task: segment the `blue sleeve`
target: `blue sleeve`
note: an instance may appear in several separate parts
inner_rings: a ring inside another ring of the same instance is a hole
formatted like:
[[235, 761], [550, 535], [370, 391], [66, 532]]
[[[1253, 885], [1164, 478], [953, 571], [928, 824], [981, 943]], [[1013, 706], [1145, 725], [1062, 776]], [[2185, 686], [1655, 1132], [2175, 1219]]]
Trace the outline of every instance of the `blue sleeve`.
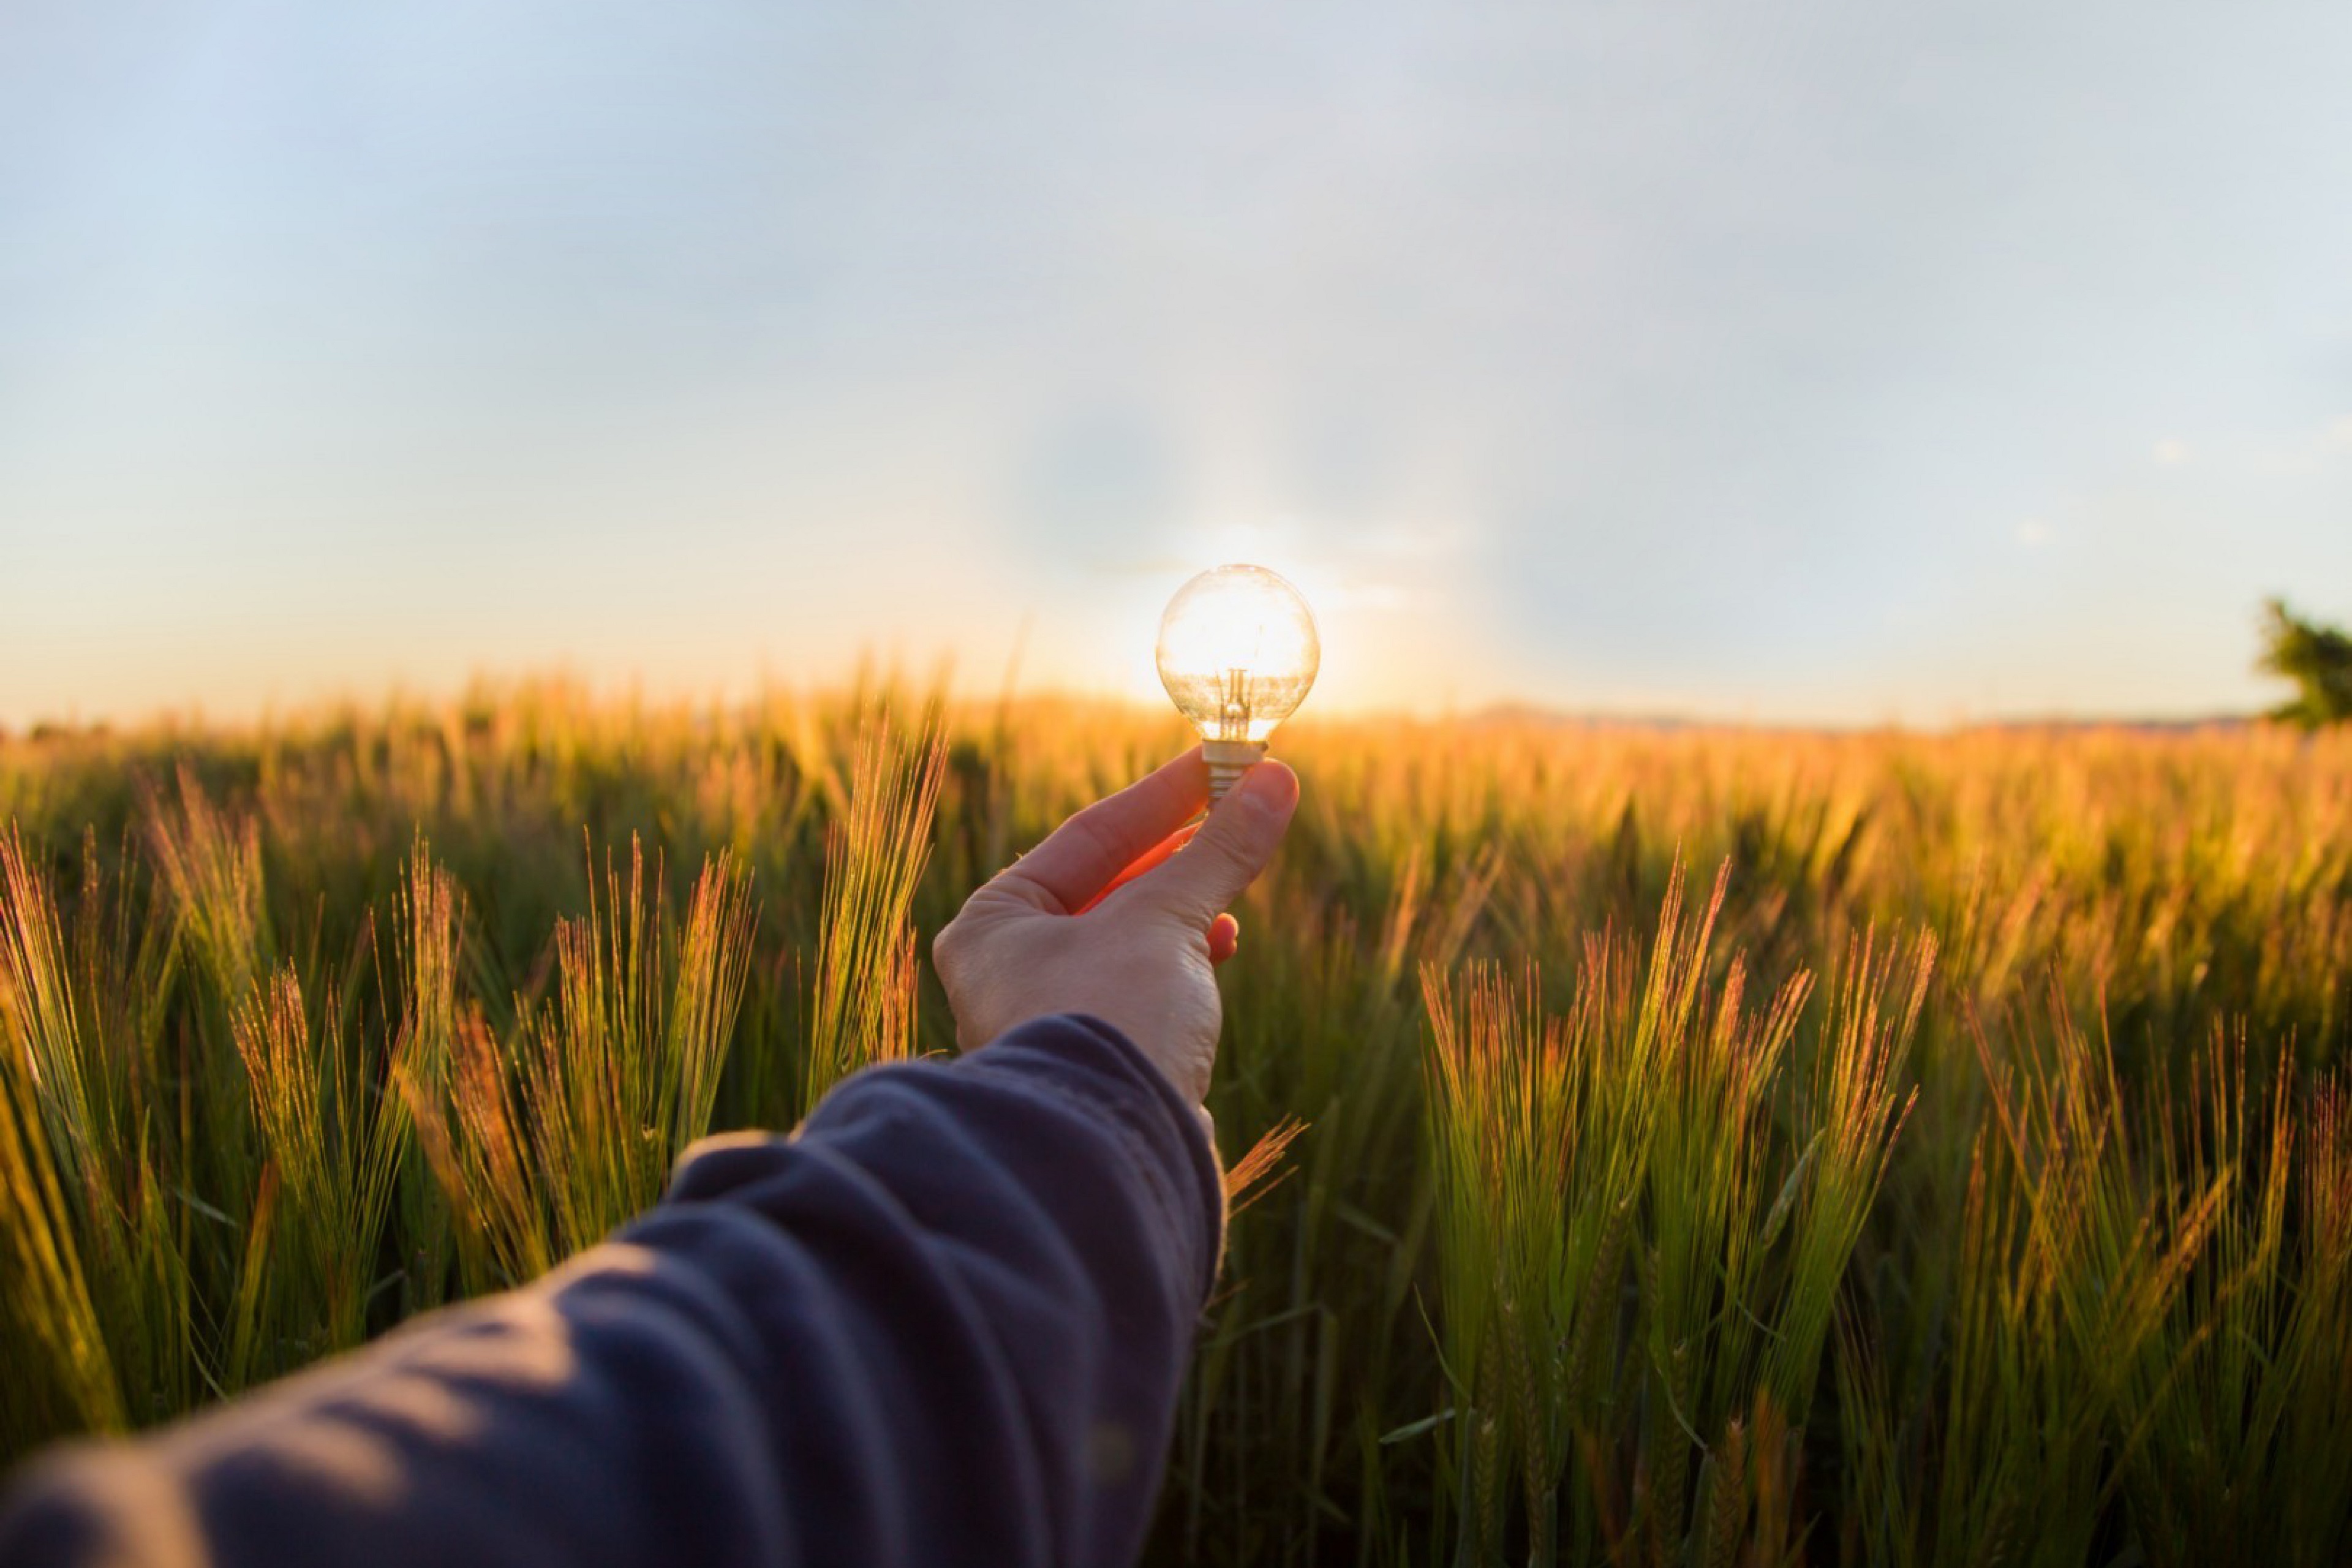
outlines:
[[420, 1320], [371, 1348], [144, 1440], [82, 1446], [36, 1463], [0, 1515], [0, 1563], [201, 1564], [1108, 1564], [1135, 1558], [1160, 1478], [1195, 1322], [1217, 1266], [1223, 1216], [1218, 1172], [1197, 1115], [1130, 1043], [1098, 1021], [1065, 1016], [1026, 1025], [970, 1057], [876, 1068], [839, 1086], [794, 1138], [743, 1134], [698, 1144], [656, 1209], [537, 1284]]

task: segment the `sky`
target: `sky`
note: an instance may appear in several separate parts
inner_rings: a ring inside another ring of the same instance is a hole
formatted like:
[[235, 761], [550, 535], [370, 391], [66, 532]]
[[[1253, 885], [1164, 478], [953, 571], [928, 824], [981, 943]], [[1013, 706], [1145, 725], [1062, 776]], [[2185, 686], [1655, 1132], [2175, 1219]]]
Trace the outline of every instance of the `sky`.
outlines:
[[1317, 606], [1326, 654], [1313, 708], [1466, 711], [1498, 703], [1765, 722], [1919, 725], [2038, 715], [2182, 716], [2255, 710], [2284, 693], [2252, 670], [2258, 606], [2272, 594], [2326, 620], [2352, 610], [2352, 5], [1613, 0], [1108, 4], [194, 3], [0, 0], [0, 726], [194, 710], [215, 718], [560, 668], [599, 687], [718, 696], [840, 680], [862, 658], [997, 688], [1149, 694], [1159, 607], [1194, 570], [1242, 559], [1286, 571]]

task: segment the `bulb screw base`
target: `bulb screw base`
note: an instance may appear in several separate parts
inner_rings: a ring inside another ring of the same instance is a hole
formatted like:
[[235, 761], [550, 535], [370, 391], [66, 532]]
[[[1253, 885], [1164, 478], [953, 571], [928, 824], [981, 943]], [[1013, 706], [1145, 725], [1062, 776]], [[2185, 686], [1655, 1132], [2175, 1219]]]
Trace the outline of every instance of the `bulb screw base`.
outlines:
[[1264, 742], [1213, 741], [1204, 742], [1202, 752], [1209, 772], [1209, 800], [1212, 807], [1221, 801], [1249, 768], [1265, 756], [1268, 745]]

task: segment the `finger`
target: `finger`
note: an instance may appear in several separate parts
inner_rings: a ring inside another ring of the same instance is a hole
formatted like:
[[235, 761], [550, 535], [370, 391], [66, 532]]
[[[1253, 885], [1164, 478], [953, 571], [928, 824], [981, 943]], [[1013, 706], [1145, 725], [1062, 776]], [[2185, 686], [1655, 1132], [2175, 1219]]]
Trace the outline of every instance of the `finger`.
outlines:
[[1003, 880], [1034, 890], [1040, 904], [1056, 913], [1069, 913], [1087, 905], [1125, 869], [1197, 813], [1207, 798], [1207, 772], [1197, 746], [1134, 784], [1072, 816], [1043, 842], [1000, 875]]
[[1253, 765], [1224, 800], [1212, 810], [1183, 852], [1120, 891], [1122, 900], [1146, 904], [1196, 930], [1204, 929], [1234, 901], [1270, 860], [1280, 843], [1297, 806], [1299, 783], [1285, 764], [1268, 760]]
[[1210, 960], [1213, 965], [1221, 965], [1232, 958], [1238, 950], [1239, 925], [1235, 916], [1222, 913], [1209, 929], [1207, 936]]
[[1123, 869], [1103, 889], [1072, 913], [1084, 914], [1097, 905], [1113, 891], [1161, 864], [1190, 840], [1198, 828], [1197, 822], [1179, 829]]

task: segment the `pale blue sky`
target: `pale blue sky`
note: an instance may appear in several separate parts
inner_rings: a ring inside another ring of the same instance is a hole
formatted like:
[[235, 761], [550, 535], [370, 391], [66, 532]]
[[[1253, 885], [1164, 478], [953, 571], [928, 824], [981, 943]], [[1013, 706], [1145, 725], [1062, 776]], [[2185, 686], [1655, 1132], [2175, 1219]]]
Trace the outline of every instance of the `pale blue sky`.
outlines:
[[1435, 4], [1066, 5], [126, 4], [0, 0], [0, 724], [198, 703], [214, 712], [566, 665], [597, 681], [709, 692], [836, 677], [866, 651], [993, 689], [1018, 645], [1026, 683], [1144, 689], [1157, 605], [1192, 569], [1239, 554], [1291, 571], [1324, 614], [1329, 706], [1535, 700], [1578, 709], [1835, 721], [2250, 709], [2276, 694], [2248, 669], [2263, 595], [2352, 619], [2352, 15], [2343, 4]]

